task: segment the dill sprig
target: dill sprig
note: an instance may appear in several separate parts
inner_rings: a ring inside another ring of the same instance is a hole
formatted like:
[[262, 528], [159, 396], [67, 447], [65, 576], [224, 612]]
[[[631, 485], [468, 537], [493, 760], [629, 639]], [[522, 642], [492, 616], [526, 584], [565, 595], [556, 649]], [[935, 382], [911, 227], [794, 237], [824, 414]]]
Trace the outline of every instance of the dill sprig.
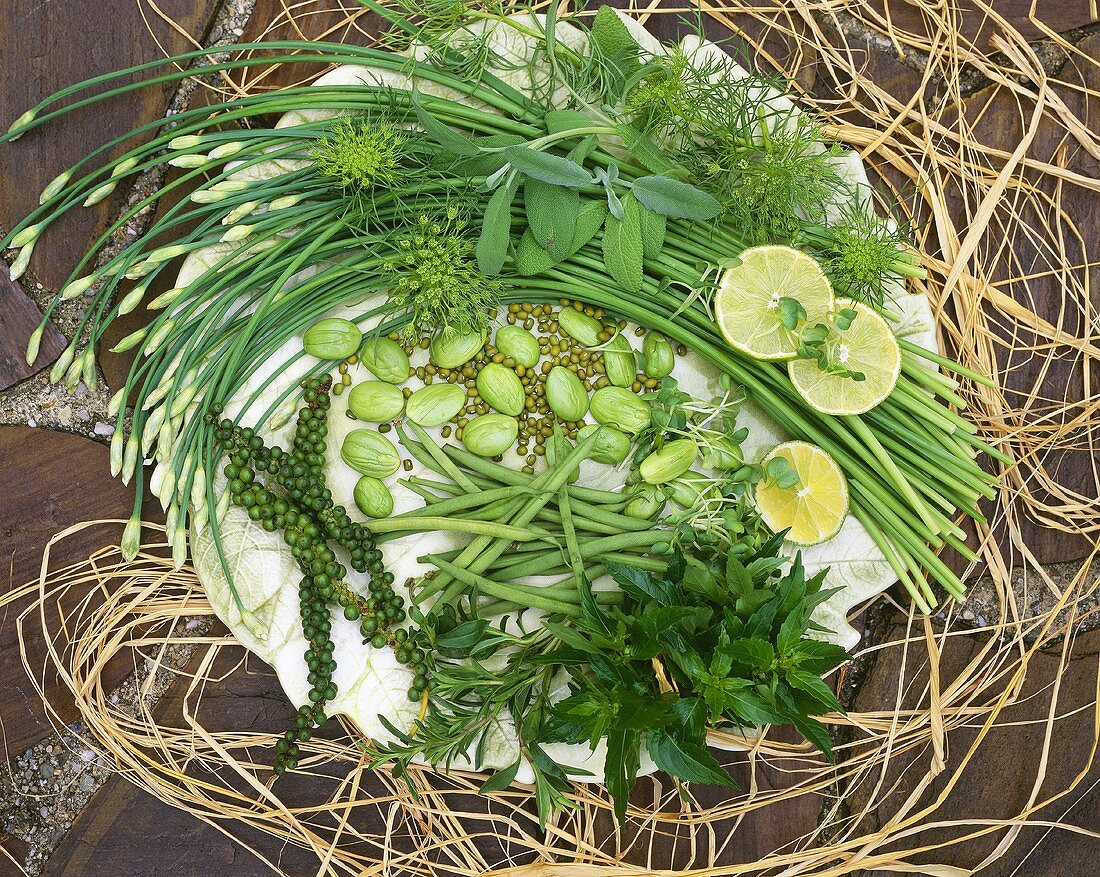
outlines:
[[354, 195], [360, 195], [376, 188], [391, 189], [405, 180], [404, 160], [408, 157], [409, 134], [390, 120], [375, 121], [367, 117], [343, 116], [309, 152], [319, 175], [335, 180], [342, 189]]

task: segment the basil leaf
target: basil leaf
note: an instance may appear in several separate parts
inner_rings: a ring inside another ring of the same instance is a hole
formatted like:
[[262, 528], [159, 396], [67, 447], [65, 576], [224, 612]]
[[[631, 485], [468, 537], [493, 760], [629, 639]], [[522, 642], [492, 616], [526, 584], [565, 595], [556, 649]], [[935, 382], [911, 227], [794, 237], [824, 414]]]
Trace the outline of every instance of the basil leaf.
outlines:
[[732, 641], [722, 649], [735, 663], [750, 668], [750, 670], [763, 672], [770, 669], [775, 659], [775, 651], [770, 643], [762, 639], [747, 638]]
[[528, 178], [524, 184], [524, 205], [530, 229], [538, 242], [556, 262], [568, 256], [571, 250], [580, 204], [580, 195], [576, 190], [546, 183], [538, 179]]
[[603, 238], [603, 256], [605, 267], [625, 293], [639, 292], [644, 282], [643, 269], [643, 250], [638, 205], [633, 198], [628, 196], [623, 202], [624, 214], [622, 220], [612, 215], [607, 218]]
[[736, 783], [730, 775], [716, 760], [706, 748], [698, 743], [685, 739], [680, 739], [663, 731], [655, 730], [646, 733], [646, 743], [649, 753], [658, 767], [670, 775], [689, 782], [698, 782], [724, 786], [736, 786]]
[[494, 276], [500, 273], [506, 259], [511, 230], [511, 205], [518, 188], [518, 178], [513, 177], [510, 181], [496, 190], [490, 199], [486, 208], [481, 231], [476, 248], [476, 254], [479, 268], [485, 275]]
[[512, 784], [517, 774], [520, 763], [519, 758], [509, 766], [492, 774], [482, 785], [479, 790], [479, 794], [484, 794], [505, 789]]
[[786, 681], [793, 687], [805, 693], [827, 710], [843, 712], [843, 708], [835, 694], [824, 682], [820, 677], [815, 674], [795, 669], [788, 669], [785, 674]]
[[448, 152], [462, 156], [474, 156], [479, 154], [479, 149], [470, 139], [458, 133], [446, 125], [440, 122], [424, 109], [415, 93], [411, 93], [411, 99], [418, 122], [427, 134]]
[[691, 220], [706, 220], [717, 216], [721, 211], [721, 204], [713, 197], [695, 186], [663, 176], [656, 175], [638, 178], [633, 184], [633, 192], [638, 201], [650, 209], [662, 215]]
[[578, 188], [593, 184], [594, 180], [592, 174], [576, 163], [566, 158], [548, 153], [537, 151], [525, 146], [513, 146], [504, 150], [505, 157], [514, 168], [527, 176], [555, 185]]

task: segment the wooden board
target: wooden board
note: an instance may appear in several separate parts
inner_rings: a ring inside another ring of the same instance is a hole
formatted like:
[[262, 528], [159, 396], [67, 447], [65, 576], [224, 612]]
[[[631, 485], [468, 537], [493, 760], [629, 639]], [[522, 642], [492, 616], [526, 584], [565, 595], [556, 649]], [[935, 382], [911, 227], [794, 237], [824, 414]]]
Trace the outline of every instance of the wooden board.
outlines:
[[67, 340], [52, 323], [48, 323], [42, 335], [39, 354], [33, 365], [27, 365], [26, 354], [28, 339], [39, 324], [42, 316], [35, 304], [25, 293], [17, 282], [11, 280], [8, 266], [0, 261], [0, 391], [34, 374], [53, 363], [65, 348]]
[[[1096, 5], [1089, 0], [989, 0], [980, 5], [972, 0], [957, 0], [949, 5], [960, 12], [952, 21], [952, 30], [961, 38], [971, 41], [980, 49], [988, 49], [990, 38], [999, 27], [981, 11], [981, 6], [990, 6], [1029, 41], [1047, 38], [1047, 30], [1061, 33], [1096, 22]], [[904, 0], [870, 0], [869, 5], [884, 17], [888, 16], [895, 28], [917, 35], [929, 35], [933, 23], [921, 11], [917, 3]]]
[[[110, 477], [107, 447], [86, 438], [50, 430], [7, 426], [0, 427], [0, 551], [0, 593], [6, 593], [38, 578], [43, 550], [53, 535], [84, 520], [129, 517], [134, 492]], [[23, 668], [17, 638], [16, 617], [31, 601], [29, 596], [6, 607], [0, 615], [0, 715], [3, 719], [2, 732], [6, 755], [15, 755], [51, 732], [41, 702]], [[85, 530], [55, 545], [51, 553], [51, 570], [87, 559], [94, 550], [119, 541], [122, 527], [104, 526]], [[71, 721], [77, 713], [51, 678], [44, 682], [52, 704], [64, 721]], [[43, 642], [32, 621], [25, 626], [30, 666], [40, 668], [45, 655]], [[132, 668], [132, 663], [120, 658], [107, 674], [108, 685], [123, 678]], [[146, 520], [161, 518], [155, 502], [144, 507]], [[47, 608], [47, 618], [57, 620], [56, 603]]]
[[[22, 112], [57, 90], [92, 77], [164, 56], [147, 29], [147, 21], [169, 54], [193, 48], [180, 33], [156, 15], [144, 0], [66, 0], [60, 4], [33, 0], [10, 0], [4, 3], [4, 25], [0, 30], [0, 79], [4, 84], [4, 100], [0, 110], [0, 125], [5, 129]], [[162, 115], [174, 89], [158, 85], [74, 112], [0, 149], [0, 228], [9, 229], [38, 205], [39, 192], [57, 175], [95, 149], [140, 124]], [[92, 209], [77, 209], [44, 235], [36, 247], [31, 264], [32, 274], [49, 288], [57, 289], [80, 260], [96, 229], [116, 213], [124, 194], [121, 190]], [[203, 35], [217, 5], [216, 0], [158, 0], [159, 10], [179, 24], [186, 33]]]

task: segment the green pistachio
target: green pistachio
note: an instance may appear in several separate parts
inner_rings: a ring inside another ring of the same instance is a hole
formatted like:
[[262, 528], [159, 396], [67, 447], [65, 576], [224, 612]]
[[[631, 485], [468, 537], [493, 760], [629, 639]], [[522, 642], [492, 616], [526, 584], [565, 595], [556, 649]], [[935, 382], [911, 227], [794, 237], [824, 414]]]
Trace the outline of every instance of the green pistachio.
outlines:
[[476, 331], [464, 332], [445, 326], [431, 341], [429, 355], [431, 362], [440, 368], [456, 368], [472, 359], [485, 344], [486, 336], [484, 332]]
[[662, 510], [666, 502], [664, 494], [657, 486], [647, 485], [636, 493], [623, 509], [623, 514], [629, 517], [645, 520], [651, 520]]
[[525, 408], [525, 392], [521, 381], [513, 369], [498, 363], [489, 363], [483, 367], [477, 375], [476, 384], [478, 395], [488, 404], [498, 412], [517, 417]]
[[627, 389], [614, 386], [608, 386], [596, 390], [591, 397], [590, 408], [592, 414], [598, 422], [615, 427], [632, 436], [651, 424], [651, 407], [645, 399]]
[[675, 355], [671, 344], [662, 336], [655, 332], [649, 332], [644, 339], [642, 352], [645, 362], [644, 372], [649, 377], [658, 379], [668, 376], [673, 370], [675, 363]]
[[351, 431], [345, 438], [340, 451], [342, 460], [353, 469], [361, 474], [381, 478], [394, 474], [400, 466], [400, 454], [392, 442], [374, 429], [361, 428]]
[[393, 384], [402, 384], [409, 378], [410, 365], [408, 356], [400, 345], [386, 337], [376, 337], [365, 340], [360, 355], [361, 362], [379, 380]]
[[406, 417], [421, 426], [428, 427], [440, 426], [455, 417], [466, 404], [466, 394], [462, 387], [456, 384], [444, 383], [425, 386], [413, 392], [406, 403]]
[[371, 518], [383, 518], [388, 516], [393, 512], [394, 502], [391, 492], [381, 479], [364, 474], [357, 482], [354, 488], [353, 495], [356, 505], [361, 512]]
[[486, 414], [473, 419], [463, 429], [462, 441], [469, 451], [480, 456], [490, 457], [502, 454], [514, 444], [518, 434], [518, 422], [515, 417], [499, 414]]
[[348, 408], [356, 418], [363, 421], [380, 423], [395, 420], [405, 408], [405, 400], [400, 388], [391, 383], [380, 381], [363, 381], [353, 386], [348, 396]]
[[663, 484], [676, 478], [688, 471], [698, 456], [698, 446], [691, 439], [678, 439], [666, 443], [659, 449], [649, 454], [640, 464], [639, 473], [644, 481], [652, 485]]
[[635, 359], [633, 350], [627, 338], [620, 332], [614, 336], [604, 349], [602, 355], [605, 368], [605, 373], [611, 383], [618, 387], [631, 387], [636, 377]]
[[540, 359], [540, 350], [538, 342], [534, 335], [522, 326], [514, 325], [506, 325], [499, 328], [495, 334], [494, 343], [496, 347], [504, 356], [512, 359], [519, 365], [529, 368], [534, 367]]
[[631, 444], [630, 438], [618, 429], [610, 426], [588, 425], [578, 430], [578, 440], [583, 441], [596, 430], [600, 431], [590, 453], [591, 460], [608, 465], [617, 465], [625, 460], [629, 453]]
[[314, 323], [305, 332], [303, 342], [306, 353], [319, 359], [336, 361], [346, 359], [356, 353], [362, 341], [362, 332], [355, 324], [348, 320], [339, 318], [327, 318]]
[[548, 373], [545, 384], [545, 398], [547, 404], [557, 417], [566, 422], [573, 422], [581, 420], [589, 409], [589, 398], [583, 384], [576, 374], [563, 366], [555, 366]]
[[572, 338], [581, 344], [588, 347], [594, 347], [600, 344], [599, 334], [604, 328], [598, 320], [571, 307], [563, 307], [557, 316], [559, 328]]

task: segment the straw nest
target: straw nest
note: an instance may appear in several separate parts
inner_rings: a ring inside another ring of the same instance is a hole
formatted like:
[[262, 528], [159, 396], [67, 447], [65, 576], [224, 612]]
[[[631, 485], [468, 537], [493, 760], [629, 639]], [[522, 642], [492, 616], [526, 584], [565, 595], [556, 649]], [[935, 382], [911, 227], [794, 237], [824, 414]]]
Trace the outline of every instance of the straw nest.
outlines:
[[[320, 873], [477, 874], [513, 866], [531, 874], [591, 875], [652, 873], [835, 875], [867, 870], [953, 875], [971, 872], [946, 865], [952, 847], [985, 837], [989, 863], [1016, 842], [1028, 844], [1057, 823], [1034, 815], [1054, 800], [1066, 804], [1092, 764], [1100, 728], [1096, 699], [1074, 709], [1060, 708], [1058, 677], [1070, 659], [1074, 636], [1095, 606], [1095, 579], [1089, 572], [1100, 532], [1096, 467], [1068, 486], [1056, 478], [1061, 458], [1094, 450], [1098, 427], [1096, 297], [1089, 280], [1095, 244], [1077, 224], [1099, 186], [1100, 139], [1085, 110], [1100, 84], [1100, 63], [1039, 24], [1051, 49], [1043, 56], [982, 0], [967, 2], [989, 18], [978, 45], [960, 32], [958, 0], [909, 0], [925, 16], [926, 29], [913, 34], [867, 5], [836, 0], [731, 0], [702, 14], [710, 36], [738, 35], [762, 66], [786, 74], [842, 140], [861, 152], [882, 188], [903, 195], [931, 276], [922, 286], [937, 312], [944, 349], [971, 368], [999, 376], [997, 388], [966, 387], [969, 412], [983, 434], [1017, 460], [1002, 471], [1003, 489], [975, 538], [997, 600], [978, 624], [964, 622], [957, 606], [930, 620], [898, 608], [887, 636], [867, 639], [861, 660], [878, 657], [897, 679], [889, 696], [834, 718], [839, 755], [835, 766], [770, 732], [734, 758], [748, 779], [741, 790], [687, 806], [666, 780], [642, 780], [624, 833], [618, 835], [599, 787], [577, 787], [578, 807], [540, 833], [523, 789], [479, 797], [477, 775], [414, 773], [417, 795], [400, 780], [366, 770], [354, 727], [303, 745], [301, 776], [270, 784], [275, 732], [251, 731], [238, 717], [204, 720], [203, 702], [233, 671], [246, 673], [244, 653], [228, 635], [189, 635], [184, 620], [213, 616], [191, 569], [176, 570], [154, 550], [159, 536], [128, 565], [111, 549], [69, 568], [53, 569], [47, 547], [40, 580], [10, 598], [37, 591], [37, 602], [19, 618], [21, 636], [46, 633], [49, 663], [74, 694], [84, 721], [125, 777], [163, 800], [223, 829], [242, 823], [316, 852]], [[1029, 748], [1011, 767], [1025, 774], [1032, 792], [1016, 814], [938, 815], [990, 735], [1014, 722], [1012, 710], [1038, 683], [1050, 705], [1029, 729]], [[113, 703], [102, 676], [107, 662], [133, 648], [155, 670], [173, 643], [192, 649], [169, 710], [143, 705], [134, 715]], [[367, 42], [370, 19], [356, 4], [284, 0], [266, 32]], [[821, 811], [820, 829], [746, 862], [738, 828], [797, 799]], [[1061, 588], [1038, 566], [1025, 537], [1037, 524], [1078, 540], [1091, 554]], [[1085, 715], [1093, 738], [1077, 738], [1081, 771], [1067, 788], [1049, 788], [1047, 762], [1068, 714]], [[204, 84], [214, 91], [242, 91], [286, 84], [286, 70]], [[1028, 570], [1031, 594], [1011, 588], [1012, 571]], [[687, 8], [642, 8], [638, 15], [688, 12]], [[902, 89], [887, 89], [892, 70], [904, 73]], [[1065, 57], [1057, 73], [1049, 73], [1052, 56]], [[32, 678], [42, 671], [23, 651]]]

